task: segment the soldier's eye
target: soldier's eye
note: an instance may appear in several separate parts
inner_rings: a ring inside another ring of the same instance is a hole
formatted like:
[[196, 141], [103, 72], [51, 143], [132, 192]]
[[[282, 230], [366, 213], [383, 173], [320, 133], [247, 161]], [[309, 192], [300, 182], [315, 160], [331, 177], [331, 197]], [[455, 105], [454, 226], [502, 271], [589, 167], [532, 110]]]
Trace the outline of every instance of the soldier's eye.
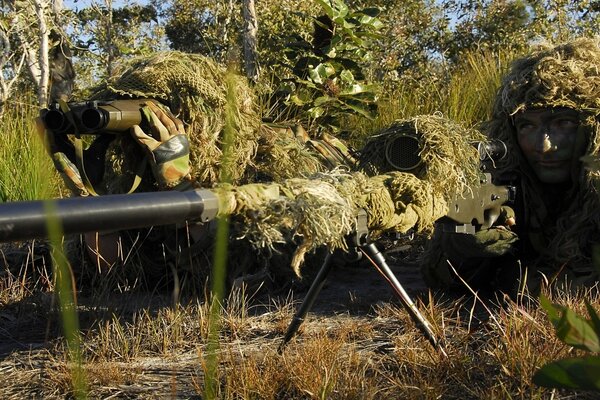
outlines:
[[565, 129], [577, 128], [579, 126], [579, 122], [577, 119], [571, 118], [560, 118], [555, 121], [556, 126]]
[[529, 133], [531, 131], [535, 129], [535, 125], [532, 123], [528, 121], [520, 121], [522, 122], [517, 122], [516, 126], [517, 132], [521, 134], [525, 133]]

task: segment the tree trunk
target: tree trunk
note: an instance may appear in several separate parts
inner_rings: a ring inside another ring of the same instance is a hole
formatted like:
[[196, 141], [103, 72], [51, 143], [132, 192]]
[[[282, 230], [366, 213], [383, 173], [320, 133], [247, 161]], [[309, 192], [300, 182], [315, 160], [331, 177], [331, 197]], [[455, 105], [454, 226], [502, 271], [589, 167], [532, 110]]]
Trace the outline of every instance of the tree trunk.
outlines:
[[243, 0], [243, 11], [244, 25], [243, 32], [244, 54], [245, 68], [248, 79], [253, 82], [257, 82], [259, 75], [259, 70], [257, 62], [257, 39], [258, 23], [255, 9], [254, 0]]
[[35, 12], [39, 28], [38, 35], [39, 44], [38, 59], [39, 70], [38, 93], [38, 105], [45, 106], [48, 101], [48, 90], [50, 73], [49, 66], [49, 38], [50, 32], [47, 23], [48, 4], [43, 0], [34, 0]]
[[0, 74], [0, 117], [2, 116], [5, 102], [12, 96], [14, 83], [18, 82], [25, 59], [25, 55], [23, 52], [17, 61], [17, 53], [13, 51], [9, 36], [12, 32], [4, 30], [4, 27], [0, 27], [0, 70], [5, 72]]

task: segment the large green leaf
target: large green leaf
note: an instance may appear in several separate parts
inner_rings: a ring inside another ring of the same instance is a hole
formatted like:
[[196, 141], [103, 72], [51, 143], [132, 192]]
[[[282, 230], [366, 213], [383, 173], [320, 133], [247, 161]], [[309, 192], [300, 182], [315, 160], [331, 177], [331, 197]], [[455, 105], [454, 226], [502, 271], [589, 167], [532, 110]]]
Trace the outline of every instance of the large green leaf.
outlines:
[[600, 391], [600, 356], [590, 356], [583, 358], [569, 358], [560, 360], [547, 364], [536, 372], [533, 377], [533, 383], [540, 386], [552, 388], [567, 388]]
[[357, 113], [369, 119], [374, 119], [374, 117], [373, 113], [369, 108], [369, 107], [359, 103], [359, 102], [347, 100], [346, 101], [340, 100], [340, 101], [344, 106], [352, 111]]
[[332, 20], [338, 24], [342, 22], [345, 17], [349, 14], [349, 8], [345, 3], [344, 1], [340, 0], [330, 0], [333, 5], [333, 11]]
[[351, 71], [347, 70], [343, 70], [340, 74], [340, 77], [343, 83], [344, 82], [346, 84], [352, 84], [355, 80], [355, 79]]
[[360, 24], [363, 25], [367, 25], [377, 30], [382, 28], [383, 27], [383, 23], [377, 18], [367, 15], [362, 15], [359, 19]]
[[334, 12], [332, 5], [331, 6], [330, 1], [326, 0], [317, 0], [317, 3], [322, 7], [325, 12], [325, 14], [331, 18], [333, 18]]
[[[600, 352], [600, 339], [597, 332], [594, 329], [591, 322], [579, 316], [571, 310], [565, 307], [561, 307], [550, 303], [547, 298], [540, 296], [540, 303], [547, 313], [550, 320], [555, 327], [557, 337], [563, 342], [576, 348], [593, 352]], [[557, 316], [561, 313], [560, 317]]]
[[377, 87], [376, 85], [370, 84], [363, 84], [355, 83], [346, 87], [341, 91], [340, 90], [339, 96], [353, 96], [364, 93], [371, 92], [375, 92]]

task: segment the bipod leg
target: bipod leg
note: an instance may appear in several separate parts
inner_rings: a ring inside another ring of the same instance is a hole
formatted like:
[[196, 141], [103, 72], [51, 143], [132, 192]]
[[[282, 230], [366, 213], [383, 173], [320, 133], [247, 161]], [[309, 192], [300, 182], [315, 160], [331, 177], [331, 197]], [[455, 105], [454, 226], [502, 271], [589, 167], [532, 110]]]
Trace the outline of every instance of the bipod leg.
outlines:
[[440, 351], [443, 356], [448, 357], [443, 348], [439, 343], [427, 319], [423, 316], [397, 279], [388, 265], [384, 257], [373, 243], [365, 244], [360, 248], [373, 264], [381, 275], [386, 279], [400, 299], [403, 306], [417, 326], [432, 345], [435, 348]]
[[318, 273], [311, 285], [300, 307], [295, 314], [289, 326], [288, 327], [283, 340], [278, 349], [278, 353], [281, 354], [286, 345], [296, 333], [304, 320], [304, 318], [313, 305], [316, 298], [321, 290], [328, 275], [331, 269], [331, 264], [330, 260], [332, 253], [328, 252]]

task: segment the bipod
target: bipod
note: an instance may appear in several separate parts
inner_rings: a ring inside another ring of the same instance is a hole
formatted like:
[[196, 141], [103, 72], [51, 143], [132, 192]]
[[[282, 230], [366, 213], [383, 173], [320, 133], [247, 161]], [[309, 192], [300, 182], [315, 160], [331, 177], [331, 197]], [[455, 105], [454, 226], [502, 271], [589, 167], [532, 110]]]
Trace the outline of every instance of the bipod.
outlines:
[[[415, 324], [432, 345], [435, 348], [445, 357], [447, 357], [446, 352], [438, 341], [427, 319], [423, 316], [395, 276], [386, 261], [383, 255], [377, 248], [374, 243], [370, 243], [368, 239], [368, 231], [366, 221], [366, 212], [362, 211], [357, 218], [357, 228], [354, 234], [350, 236], [349, 241], [363, 254], [368, 258], [371, 263], [390, 285], [400, 300], [402, 305], [406, 310]], [[281, 354], [284, 348], [291, 339], [295, 336], [306, 315], [312, 307], [325, 282], [327, 276], [331, 270], [331, 259], [332, 253], [328, 252], [318, 273], [311, 285], [300, 307], [295, 314], [287, 329], [282, 342], [278, 348], [278, 353]]]

